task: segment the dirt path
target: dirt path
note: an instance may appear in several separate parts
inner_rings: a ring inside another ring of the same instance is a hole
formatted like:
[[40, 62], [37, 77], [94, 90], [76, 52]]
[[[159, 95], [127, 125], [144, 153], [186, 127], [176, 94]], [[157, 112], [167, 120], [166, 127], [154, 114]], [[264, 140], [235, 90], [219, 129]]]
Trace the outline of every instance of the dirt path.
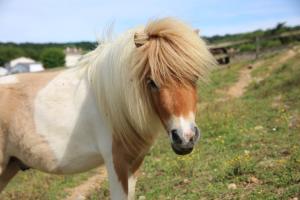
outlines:
[[[260, 66], [262, 63], [262, 61], [259, 61], [255, 63], [250, 67], [245, 68], [240, 71], [239, 80], [233, 85], [229, 88], [228, 89], [226, 93], [229, 98], [236, 98], [241, 97], [244, 93], [248, 85], [253, 81], [253, 77], [251, 75], [251, 71], [256, 68]], [[273, 68], [280, 65], [284, 63], [295, 55], [296, 55], [296, 52], [293, 50], [288, 50], [288, 51], [281, 55], [276, 63], [272, 63], [269, 67], [268, 65], [269, 68]], [[262, 79], [266, 77], [261, 77]]]
[[102, 182], [106, 179], [107, 175], [107, 173], [104, 167], [102, 167], [98, 169], [98, 173], [87, 180], [78, 186], [74, 188], [69, 189], [68, 191], [69, 195], [68, 196], [65, 200], [84, 200], [96, 189], [100, 187]]
[[228, 89], [227, 94], [228, 95], [231, 97], [236, 98], [242, 96], [244, 92], [246, 87], [252, 82], [251, 71], [251, 70], [247, 68], [242, 70], [241, 69], [240, 73], [238, 82], [237, 82], [232, 86]]

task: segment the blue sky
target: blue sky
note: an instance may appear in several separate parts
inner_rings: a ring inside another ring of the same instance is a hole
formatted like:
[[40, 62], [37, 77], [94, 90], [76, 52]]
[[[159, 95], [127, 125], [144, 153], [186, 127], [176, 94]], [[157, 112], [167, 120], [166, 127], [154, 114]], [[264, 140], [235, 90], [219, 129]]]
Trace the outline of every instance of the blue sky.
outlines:
[[100, 0], [0, 0], [0, 41], [5, 42], [9, 41], [18, 42], [57, 42], [80, 41], [84, 40], [95, 41], [97, 37], [101, 36], [104, 29], [114, 21], [114, 32], [119, 33], [129, 28], [145, 23], [150, 19], [154, 19], [160, 17], [171, 16], [179, 18], [189, 23], [194, 27], [200, 29], [202, 35], [210, 36], [216, 34], [235, 33], [268, 28], [273, 27], [279, 22], [286, 22], [291, 25], [300, 24], [300, 0], [252, 0], [248, 1], [244, 0], [146, 0], [108, 0], [104, 1]]

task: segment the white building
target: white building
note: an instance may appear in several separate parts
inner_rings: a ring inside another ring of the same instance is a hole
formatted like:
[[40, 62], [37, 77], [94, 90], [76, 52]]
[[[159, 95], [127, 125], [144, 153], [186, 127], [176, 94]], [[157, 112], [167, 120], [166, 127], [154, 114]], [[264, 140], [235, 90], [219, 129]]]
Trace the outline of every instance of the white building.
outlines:
[[2, 67], [0, 67], [0, 77], [6, 75], [7, 75], [8, 71], [6, 68]]
[[43, 63], [35, 62], [37, 63], [33, 63], [29, 65], [30, 69], [30, 72], [35, 72], [44, 71], [45, 70], [42, 64]]
[[77, 48], [73, 48], [67, 47], [65, 50], [65, 63], [66, 67], [74, 67], [80, 59], [82, 56], [82, 50]]
[[9, 67], [12, 68], [16, 66], [16, 65], [20, 63], [27, 64], [32, 64], [36, 62], [36, 61], [30, 58], [24, 57], [21, 57], [17, 58], [13, 60], [12, 59], [9, 63]]
[[45, 70], [42, 64], [42, 63], [37, 62], [31, 58], [21, 57], [10, 61], [6, 66], [7, 71], [8, 69], [8, 74], [22, 73], [29, 72], [36, 72], [43, 71]]

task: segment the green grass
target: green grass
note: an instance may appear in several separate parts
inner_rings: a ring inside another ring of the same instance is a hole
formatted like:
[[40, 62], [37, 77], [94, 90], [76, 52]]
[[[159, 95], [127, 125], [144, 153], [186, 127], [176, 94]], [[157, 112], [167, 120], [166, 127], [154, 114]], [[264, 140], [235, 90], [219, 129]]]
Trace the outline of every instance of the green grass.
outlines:
[[222, 67], [220, 66], [216, 69], [218, 70], [213, 71], [210, 77], [210, 80], [208, 84], [200, 84], [198, 92], [198, 97], [199, 95], [200, 102], [209, 102], [221, 96], [222, 96], [222, 94], [217, 92], [219, 90], [223, 90], [223, 89], [228, 87], [234, 83], [238, 80], [239, 74], [240, 69], [251, 64], [251, 61], [245, 61], [243, 62], [235, 63], [231, 64], [226, 67]]
[[272, 69], [271, 65], [276, 65], [276, 62], [278, 58], [278, 54], [276, 57], [276, 53], [275, 55], [273, 55], [266, 57], [262, 58], [264, 59], [262, 63], [257, 67], [253, 70], [252, 71], [251, 73], [252, 77], [264, 77], [268, 75]]
[[59, 200], [66, 196], [68, 188], [72, 188], [76, 186], [82, 182], [86, 180], [92, 175], [96, 173], [96, 170], [92, 170], [88, 172], [80, 174], [74, 175], [68, 175], [64, 176], [58, 175], [53, 175], [40, 172], [36, 170], [29, 170], [24, 172], [20, 172], [9, 184], [5, 190], [0, 194], [0, 199], [11, 200]]
[[[217, 101], [224, 94], [218, 91], [229, 87], [238, 80], [239, 71], [251, 63], [247, 62], [232, 64], [229, 68], [219, 69], [213, 72], [211, 84], [199, 88], [199, 106], [197, 122], [202, 132], [202, 138], [193, 153], [186, 156], [178, 156], [173, 153], [166, 135], [161, 135], [147, 156], [141, 169], [141, 175], [137, 183], [137, 198], [144, 195], [148, 200], [181, 199], [189, 200], [208, 199], [288, 199], [300, 196], [300, 54], [278, 66], [277, 62], [279, 55], [263, 58], [258, 68], [252, 70], [252, 76], [265, 78], [259, 83], [254, 82], [247, 89], [246, 93], [240, 98]], [[85, 174], [77, 176], [58, 176], [48, 175], [37, 172], [22, 174], [15, 179], [0, 198], [9, 199], [61, 199], [65, 194], [65, 188], [74, 187], [91, 174]], [[89, 200], [104, 199], [109, 199], [108, 184], [106, 180], [99, 189], [90, 194]], [[229, 184], [235, 184], [237, 189], [228, 189]], [[270, 65], [277, 66], [269, 69]]]
[[[187, 156], [178, 156], [173, 153], [166, 136], [162, 135], [146, 158], [142, 168], [142, 174], [137, 183], [137, 197], [144, 196], [148, 199], [185, 199], [189, 200], [208, 199], [288, 199], [300, 196], [300, 124], [290, 125], [293, 117], [300, 117], [300, 54], [284, 64], [276, 67], [273, 71], [266, 68], [271, 64], [275, 65], [279, 55], [266, 58], [251, 75], [255, 76], [270, 75], [258, 84], [252, 83], [242, 98], [228, 100], [224, 102], [216, 101], [222, 94], [215, 92], [219, 89], [224, 89], [237, 81], [239, 70], [250, 63], [239, 63], [225, 69], [219, 69], [212, 74], [212, 84], [206, 88], [200, 90], [200, 104], [207, 104], [198, 110], [198, 123], [202, 131], [202, 139], [193, 153]], [[107, 181], [101, 189], [97, 190], [90, 196], [89, 200], [108, 199], [109, 194]], [[237, 189], [228, 189], [228, 184], [235, 184]], [[281, 94], [280, 103], [276, 98]]]

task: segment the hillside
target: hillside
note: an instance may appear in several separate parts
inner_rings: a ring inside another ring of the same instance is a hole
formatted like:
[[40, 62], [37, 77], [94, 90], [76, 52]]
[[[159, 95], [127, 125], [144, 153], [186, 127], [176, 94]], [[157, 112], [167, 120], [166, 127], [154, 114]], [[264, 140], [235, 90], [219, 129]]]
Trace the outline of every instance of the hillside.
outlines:
[[216, 35], [209, 37], [205, 37], [205, 38], [208, 42], [213, 44], [216, 43], [231, 42], [235, 41], [244, 40], [255, 39], [255, 37], [260, 36], [260, 37], [264, 36], [265, 37], [272, 36], [288, 32], [297, 31], [299, 31], [300, 29], [300, 25], [296, 26], [287, 26], [284, 21], [280, 23], [278, 23], [275, 27], [264, 30], [260, 29], [249, 32], [233, 34], [217, 35]]
[[[275, 54], [263, 57], [256, 61], [244, 61], [232, 64], [225, 68], [219, 68], [212, 73], [210, 85], [199, 85], [198, 123], [202, 131], [202, 139], [193, 153], [187, 156], [178, 156], [174, 154], [169, 145], [166, 135], [161, 136], [147, 157], [143, 165], [140, 178], [137, 184], [137, 199], [185, 199], [189, 200], [208, 199], [292, 199], [296, 197], [300, 198], [300, 83], [300, 46], [295, 46]], [[103, 177], [96, 178], [100, 168], [86, 173], [73, 176], [54, 176], [31, 170], [27, 172], [22, 172], [14, 179], [0, 196], [0, 198], [9, 200], [16, 199], [28, 200], [39, 199], [62, 199], [74, 194], [74, 187], [82, 186], [84, 195], [90, 200], [103, 199], [108, 199], [109, 194], [107, 181], [102, 181]], [[89, 184], [96, 182], [101, 183], [101, 187]], [[92, 186], [90, 190], [86, 187]]]

